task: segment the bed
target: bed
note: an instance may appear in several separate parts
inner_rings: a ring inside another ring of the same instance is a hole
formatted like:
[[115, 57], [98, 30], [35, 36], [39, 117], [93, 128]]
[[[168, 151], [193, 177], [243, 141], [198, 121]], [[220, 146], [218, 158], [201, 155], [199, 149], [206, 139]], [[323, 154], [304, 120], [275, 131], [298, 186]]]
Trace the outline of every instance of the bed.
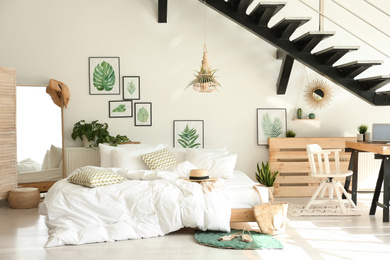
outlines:
[[[161, 236], [185, 227], [197, 228], [203, 230], [230, 231], [230, 222], [253, 221], [251, 207], [259, 203], [259, 198], [253, 188], [254, 182], [244, 173], [234, 169], [237, 156], [228, 153], [226, 149], [190, 149], [170, 148], [165, 145], [132, 145], [114, 147], [99, 145], [101, 167], [87, 166], [78, 168], [66, 179], [56, 182], [48, 192], [39, 209], [39, 214], [44, 215], [49, 231], [49, 237], [45, 247], [61, 246], [70, 244], [75, 245], [99, 242], [156, 237]], [[211, 177], [218, 177], [218, 181], [198, 183], [185, 180], [191, 169], [208, 169]], [[92, 172], [112, 176], [108, 185], [99, 186], [92, 188], [85, 184], [87, 174]], [[259, 187], [264, 202], [268, 201], [268, 189]]]

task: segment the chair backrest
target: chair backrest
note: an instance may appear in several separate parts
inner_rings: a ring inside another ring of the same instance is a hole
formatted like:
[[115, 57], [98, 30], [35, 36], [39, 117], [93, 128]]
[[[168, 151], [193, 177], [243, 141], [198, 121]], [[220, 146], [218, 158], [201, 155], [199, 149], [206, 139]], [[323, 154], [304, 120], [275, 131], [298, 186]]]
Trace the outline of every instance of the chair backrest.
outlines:
[[332, 152], [336, 153], [335, 154], [335, 171], [332, 172], [338, 174], [340, 173], [340, 163], [339, 154], [338, 150], [324, 150], [317, 144], [310, 144], [305, 147], [306, 148], [308, 155], [311, 171], [314, 174], [331, 174], [331, 172], [329, 160], [329, 154]]

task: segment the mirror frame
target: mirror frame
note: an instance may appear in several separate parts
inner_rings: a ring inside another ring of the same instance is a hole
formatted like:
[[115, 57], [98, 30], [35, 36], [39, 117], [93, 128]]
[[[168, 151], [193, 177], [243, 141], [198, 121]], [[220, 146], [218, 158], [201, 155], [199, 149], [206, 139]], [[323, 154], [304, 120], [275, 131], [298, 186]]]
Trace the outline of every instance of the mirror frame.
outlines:
[[[315, 109], [321, 109], [328, 105], [332, 99], [333, 95], [332, 92], [333, 92], [329, 84], [324, 81], [320, 80], [315, 80], [311, 82], [306, 86], [304, 97], [305, 97], [305, 99], [306, 103], [310, 106]], [[316, 93], [314, 92], [319, 90], [322, 91], [324, 95], [321, 99], [315, 97]]]

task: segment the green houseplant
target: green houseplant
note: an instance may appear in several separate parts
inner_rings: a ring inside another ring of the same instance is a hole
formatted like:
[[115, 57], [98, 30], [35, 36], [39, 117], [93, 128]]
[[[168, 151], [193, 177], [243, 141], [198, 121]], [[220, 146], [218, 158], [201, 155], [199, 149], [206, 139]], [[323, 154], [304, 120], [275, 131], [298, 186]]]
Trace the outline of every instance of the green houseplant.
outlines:
[[364, 124], [362, 124], [358, 126], [357, 129], [359, 133], [357, 136], [357, 141], [364, 141], [365, 139], [365, 135], [368, 129], [368, 126]]
[[[112, 146], [116, 146], [118, 144], [131, 141], [127, 136], [118, 135], [115, 137], [111, 136], [108, 131], [108, 123], [99, 123], [98, 120], [93, 121], [90, 123], [86, 123], [85, 120], [81, 120], [74, 124], [73, 130], [71, 136], [74, 141], [78, 138], [84, 141], [84, 146], [87, 147], [96, 146], [100, 143], [108, 143]], [[88, 146], [88, 142], [90, 143]]]
[[257, 167], [256, 178], [259, 183], [264, 185], [268, 187], [273, 187], [276, 177], [279, 173], [278, 171], [274, 171], [272, 172], [270, 168], [269, 162], [268, 161], [265, 165], [263, 161], [260, 169], [259, 163], [257, 163]]
[[295, 137], [296, 136], [296, 132], [292, 130], [287, 130], [286, 135], [286, 137]]

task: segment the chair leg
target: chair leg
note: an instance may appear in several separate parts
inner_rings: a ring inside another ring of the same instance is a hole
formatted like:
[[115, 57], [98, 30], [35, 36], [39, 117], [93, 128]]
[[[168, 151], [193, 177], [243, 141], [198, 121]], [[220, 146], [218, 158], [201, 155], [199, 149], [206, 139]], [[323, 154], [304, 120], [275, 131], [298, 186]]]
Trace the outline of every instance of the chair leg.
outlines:
[[308, 203], [306, 205], [304, 209], [307, 210], [308, 210], [314, 201], [316, 197], [317, 197], [319, 193], [323, 188], [326, 183], [324, 180], [323, 182], [321, 182], [319, 186], [315, 191]]
[[336, 181], [334, 181], [333, 184], [337, 199], [340, 205], [341, 209], [343, 213], [346, 213], [346, 209], [343, 203], [343, 202], [340, 192], [339, 187], [339, 183]]
[[328, 183], [325, 181], [324, 187], [323, 187], [319, 196], [322, 198], [324, 198], [326, 190], [328, 189], [328, 185], [325, 185]]
[[356, 206], [352, 199], [351, 198], [350, 194], [348, 194], [348, 193], [345, 189], [343, 185], [339, 182], [339, 184], [341, 188], [342, 192], [350, 204], [355, 208], [356, 208]]

